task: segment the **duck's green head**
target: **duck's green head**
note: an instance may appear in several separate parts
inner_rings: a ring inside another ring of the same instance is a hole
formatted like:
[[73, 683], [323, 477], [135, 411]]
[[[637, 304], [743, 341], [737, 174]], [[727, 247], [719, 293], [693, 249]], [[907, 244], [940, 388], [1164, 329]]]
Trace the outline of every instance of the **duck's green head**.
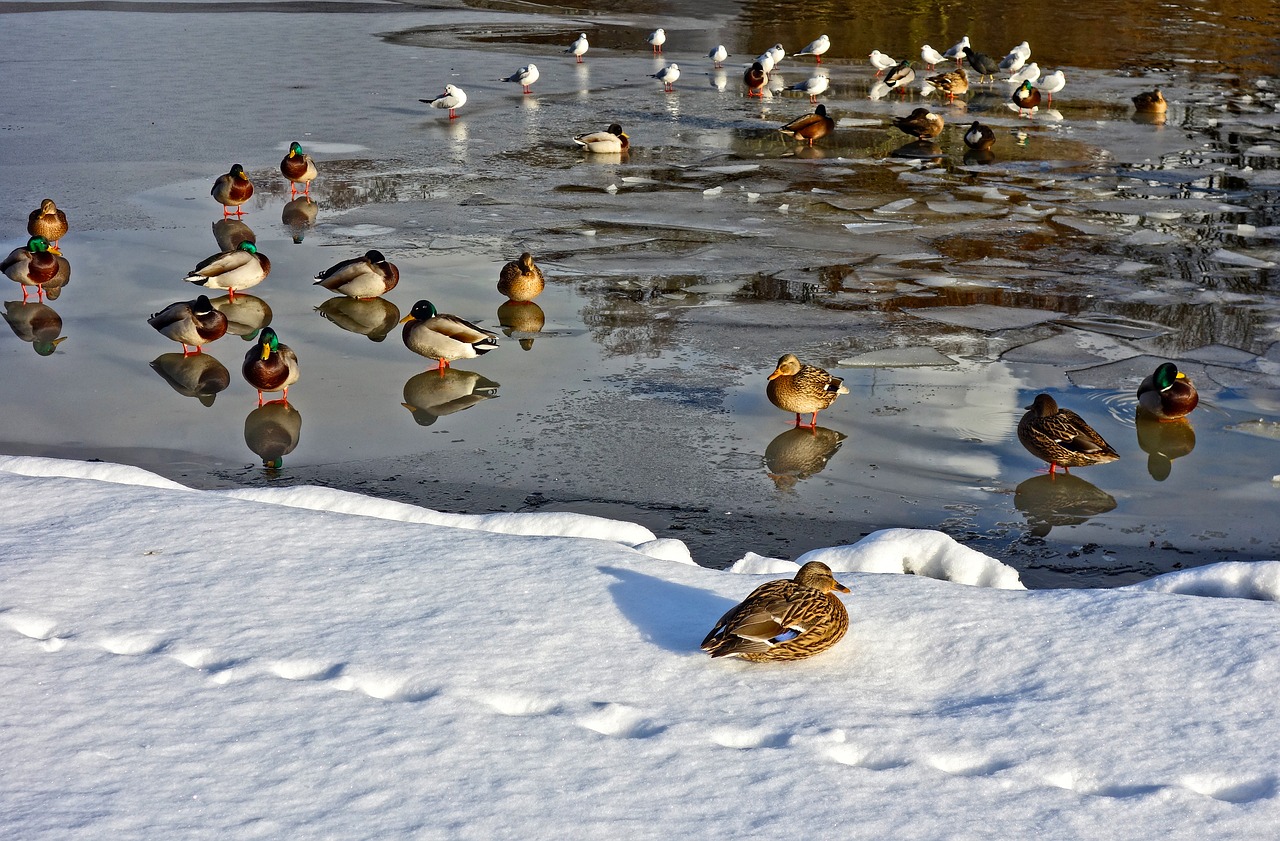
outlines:
[[245, 241], [240, 243], [237, 249], [253, 254], [257, 253], [256, 245], [253, 242]]
[[267, 327], [262, 330], [259, 336], [258, 341], [262, 360], [267, 360], [272, 353], [278, 352], [279, 346], [278, 336], [272, 328]]
[[248, 180], [248, 177], [242, 165], [237, 163], [238, 164], [233, 165], [230, 171], [230, 175], [234, 178], [244, 180]]
[[60, 343], [64, 341], [66, 337], [62, 336], [50, 341], [42, 341], [38, 340], [33, 342], [33, 348], [37, 354], [43, 357], [53, 354]]
[[289, 150], [289, 158], [303, 154], [303, 149], [300, 143], [296, 141], [291, 143]]
[[1029, 93], [1032, 87], [1030, 80], [1024, 80], [1020, 86], [1020, 90], [1024, 93]]
[[50, 251], [50, 244], [43, 236], [33, 236], [28, 241], [27, 246], [27, 250], [33, 253], [41, 253]]
[[413, 307], [410, 312], [400, 323], [411, 321], [425, 321], [434, 317], [437, 315], [437, 310], [431, 302], [426, 300], [419, 300]]
[[1173, 386], [1178, 379], [1186, 379], [1185, 373], [1179, 372], [1176, 365], [1170, 362], [1167, 362], [1160, 365], [1155, 371], [1153, 375], [1153, 381], [1158, 390], [1163, 391]]

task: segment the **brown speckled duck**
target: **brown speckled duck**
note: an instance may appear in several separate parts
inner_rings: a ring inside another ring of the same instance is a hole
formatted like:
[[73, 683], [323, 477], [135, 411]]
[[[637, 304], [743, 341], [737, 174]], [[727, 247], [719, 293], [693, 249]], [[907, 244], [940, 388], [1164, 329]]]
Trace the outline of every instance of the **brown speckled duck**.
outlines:
[[40, 207], [30, 213], [28, 221], [27, 230], [30, 236], [42, 237], [50, 243], [51, 247], [56, 248], [61, 237], [65, 235], [68, 230], [68, 222], [64, 212], [58, 208], [53, 200], [47, 198], [42, 200]]
[[530, 302], [543, 291], [545, 284], [544, 276], [541, 270], [535, 263], [532, 255], [528, 252], [523, 252], [517, 260], [508, 262], [501, 271], [497, 287], [498, 291], [512, 301], [521, 302]]
[[945, 123], [941, 116], [930, 112], [925, 108], [915, 108], [909, 116], [894, 118], [893, 124], [903, 132], [922, 140], [931, 140], [940, 134]]
[[1034, 455], [1050, 464], [1049, 474], [1053, 474], [1056, 466], [1060, 466], [1064, 469], [1108, 463], [1119, 459], [1119, 455], [1092, 427], [1073, 411], [1059, 408], [1051, 395], [1044, 393], [1038, 395], [1019, 422], [1017, 429], [1018, 440]]
[[[849, 393], [842, 380], [817, 367], [801, 363], [795, 355], [788, 353], [780, 358], [774, 371], [768, 376], [767, 395], [773, 404], [782, 410], [796, 414], [795, 426], [816, 427], [816, 413], [829, 407], [839, 395]], [[807, 425], [801, 423], [803, 413], [811, 413], [811, 422]]]
[[1160, 89], [1156, 87], [1153, 91], [1140, 93], [1132, 98], [1136, 111], [1143, 113], [1165, 113], [1167, 109], [1167, 102]]

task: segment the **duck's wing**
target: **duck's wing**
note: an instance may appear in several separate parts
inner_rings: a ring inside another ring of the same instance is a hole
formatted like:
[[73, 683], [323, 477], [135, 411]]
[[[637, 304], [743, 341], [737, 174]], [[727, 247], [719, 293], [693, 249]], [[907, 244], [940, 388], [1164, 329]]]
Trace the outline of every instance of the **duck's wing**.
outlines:
[[472, 344], [486, 340], [496, 340], [497, 334], [485, 330], [467, 321], [452, 315], [440, 314], [430, 319], [426, 322], [433, 331], [462, 342]]

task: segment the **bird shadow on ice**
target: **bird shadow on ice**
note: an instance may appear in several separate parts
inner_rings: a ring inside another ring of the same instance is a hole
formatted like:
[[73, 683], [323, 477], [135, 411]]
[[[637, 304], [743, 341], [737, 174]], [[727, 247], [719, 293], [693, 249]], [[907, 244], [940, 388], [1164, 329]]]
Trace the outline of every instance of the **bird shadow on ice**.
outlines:
[[698, 589], [629, 570], [615, 567], [599, 567], [601, 571], [617, 580], [609, 586], [610, 592], [621, 613], [651, 642], [667, 651], [691, 653], [699, 651], [699, 644], [718, 619], [734, 605], [733, 601]]

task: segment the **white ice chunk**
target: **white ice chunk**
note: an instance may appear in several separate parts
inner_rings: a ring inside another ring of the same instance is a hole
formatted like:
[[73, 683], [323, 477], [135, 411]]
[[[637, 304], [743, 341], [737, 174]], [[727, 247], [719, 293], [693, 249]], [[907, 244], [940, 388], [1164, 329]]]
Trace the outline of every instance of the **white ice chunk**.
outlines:
[[921, 367], [939, 367], [959, 364], [954, 359], [931, 347], [918, 346], [916, 347], [892, 348], [868, 352], [840, 360], [838, 366], [844, 368], [869, 367], [886, 368]]

